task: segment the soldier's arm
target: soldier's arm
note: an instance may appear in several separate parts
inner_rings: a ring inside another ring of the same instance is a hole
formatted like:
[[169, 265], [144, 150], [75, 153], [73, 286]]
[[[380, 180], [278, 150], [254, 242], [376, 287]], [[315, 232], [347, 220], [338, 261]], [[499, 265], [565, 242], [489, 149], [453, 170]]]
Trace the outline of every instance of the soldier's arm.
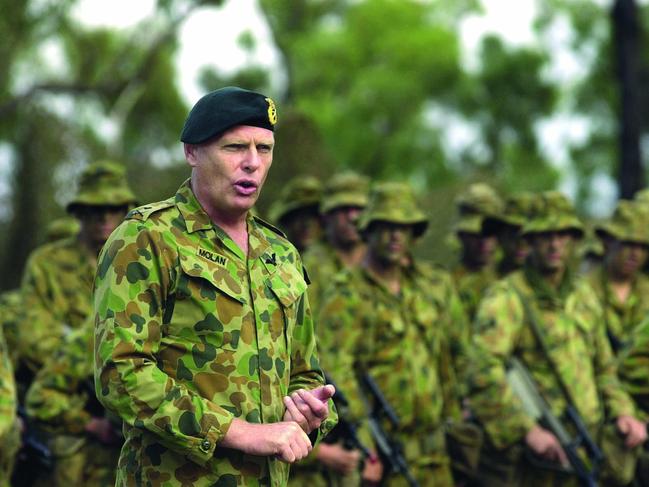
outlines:
[[2, 331], [0, 328], [0, 439], [5, 438], [8, 433], [15, 427], [16, 421], [16, 413], [17, 403], [15, 383], [10, 359]]
[[91, 420], [91, 415], [85, 408], [92, 390], [82, 388], [82, 382], [92, 380], [92, 345], [93, 337], [90, 328], [84, 327], [63, 339], [62, 345], [36, 376], [29, 389], [26, 396], [26, 409], [29, 416], [52, 427], [61, 427], [67, 433], [78, 434], [84, 431], [86, 424]]
[[[324, 376], [319, 362], [314, 324], [307, 291], [299, 299], [296, 325], [293, 330], [292, 344], [290, 352], [291, 358], [291, 369], [289, 389], [289, 395], [294, 393], [300, 389], [312, 390], [325, 385]], [[336, 423], [337, 417], [333, 402], [328, 400], [329, 417], [319, 426], [316, 442], [330, 431]]]
[[472, 410], [484, 426], [487, 433], [497, 448], [503, 448], [524, 439], [525, 435], [535, 426], [534, 420], [525, 413], [519, 400], [514, 395], [506, 380], [506, 361], [514, 351], [516, 340], [523, 325], [524, 315], [522, 305], [514, 290], [508, 287], [506, 283], [501, 282], [494, 285], [489, 291], [479, 307], [476, 317], [469, 366], [470, 388], [469, 398]]
[[205, 464], [213, 456], [216, 445], [222, 441], [233, 421], [233, 414], [190, 390], [160, 369], [157, 362], [163, 330], [163, 318], [168, 305], [175, 251], [164, 244], [163, 234], [149, 230], [136, 220], [127, 220], [113, 234], [105, 246], [100, 256], [94, 291], [95, 323], [95, 385], [98, 399], [130, 425], [147, 430], [157, 436], [161, 444], [182, 454], [199, 464]]
[[617, 362], [610, 345], [610, 342], [606, 334], [605, 321], [603, 317], [604, 311], [598, 303], [586, 294], [591, 288], [582, 287], [579, 292], [584, 294], [582, 299], [578, 299], [584, 315], [590, 317], [589, 322], [591, 326], [591, 339], [594, 346], [594, 362], [597, 386], [605, 406], [607, 415], [611, 419], [626, 415], [635, 416], [635, 408], [632, 400], [619, 381], [618, 374]]
[[51, 270], [45, 260], [36, 251], [28, 260], [22, 279], [21, 292], [23, 303], [16, 332], [19, 355], [29, 363], [32, 368], [36, 369], [40, 368], [46, 359], [52, 354], [64, 333], [64, 325], [61, 317], [56, 314], [57, 304], [54, 300], [54, 284]]
[[619, 376], [624, 388], [632, 397], [646, 419], [649, 418], [649, 376], [646, 371], [649, 370], [649, 320], [646, 320], [634, 330], [631, 341], [627, 349], [622, 352], [620, 359]]

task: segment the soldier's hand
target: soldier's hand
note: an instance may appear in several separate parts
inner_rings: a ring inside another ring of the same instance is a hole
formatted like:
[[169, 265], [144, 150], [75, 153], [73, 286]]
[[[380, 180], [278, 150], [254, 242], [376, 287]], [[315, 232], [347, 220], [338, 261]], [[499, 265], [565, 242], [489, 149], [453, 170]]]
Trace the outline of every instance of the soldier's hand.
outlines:
[[240, 450], [247, 454], [259, 456], [272, 456], [287, 463], [293, 463], [306, 457], [312, 449], [311, 441], [299, 425], [294, 422], [284, 422], [264, 424], [250, 423], [234, 418], [224, 438], [220, 441], [220, 446]]
[[558, 462], [565, 467], [569, 467], [569, 462], [566, 455], [557, 438], [552, 433], [537, 425], [536, 425], [526, 434], [525, 441], [529, 448], [537, 455], [545, 459]]
[[109, 445], [115, 445], [120, 442], [120, 438], [116, 433], [113, 424], [106, 418], [93, 417], [85, 426], [85, 430], [99, 440], [102, 444]]
[[642, 422], [631, 416], [625, 415], [617, 417], [617, 427], [622, 434], [626, 436], [625, 445], [628, 448], [633, 448], [645, 442], [647, 438], [647, 429], [645, 423]]
[[310, 390], [301, 389], [284, 398], [284, 403], [286, 407], [286, 411], [284, 415], [284, 421], [294, 421], [300, 425], [307, 434], [318, 428], [328, 415], [328, 399], [334, 396], [335, 390], [334, 386], [329, 384]]
[[370, 457], [366, 458], [362, 474], [362, 480], [364, 486], [372, 486], [379, 485], [383, 476], [383, 464], [374, 452]]
[[341, 445], [336, 443], [333, 444], [321, 443], [318, 448], [316, 456], [319, 461], [329, 468], [343, 475], [347, 475], [359, 469], [361, 457], [360, 451], [353, 449], [352, 450], [346, 449]]

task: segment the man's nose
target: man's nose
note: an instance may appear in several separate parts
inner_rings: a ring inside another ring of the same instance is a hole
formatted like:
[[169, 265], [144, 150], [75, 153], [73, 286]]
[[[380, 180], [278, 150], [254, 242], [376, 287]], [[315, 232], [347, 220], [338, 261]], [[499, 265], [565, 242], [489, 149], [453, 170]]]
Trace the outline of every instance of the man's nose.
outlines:
[[251, 172], [259, 168], [261, 164], [261, 156], [254, 145], [248, 152], [247, 150], [246, 156], [244, 162], [244, 169]]

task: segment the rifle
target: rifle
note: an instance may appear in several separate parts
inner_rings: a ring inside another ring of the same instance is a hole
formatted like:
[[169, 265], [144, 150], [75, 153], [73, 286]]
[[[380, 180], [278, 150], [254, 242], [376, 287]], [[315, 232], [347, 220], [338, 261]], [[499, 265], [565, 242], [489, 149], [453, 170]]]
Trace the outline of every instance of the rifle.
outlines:
[[349, 402], [343, 392], [327, 374], [325, 374], [325, 380], [327, 384], [331, 384], [335, 387], [336, 391], [332, 398], [338, 410], [339, 414], [338, 423], [326, 437], [323, 441], [330, 443], [334, 443], [341, 439], [343, 444], [343, 447], [348, 450], [357, 449], [361, 451], [364, 459], [372, 455], [370, 450], [363, 444], [358, 436], [356, 424], [346, 419], [344, 414], [342, 414], [342, 410], [349, 407]]
[[22, 444], [19, 454], [18, 452], [19, 461], [26, 465], [32, 465], [44, 470], [51, 471], [54, 466], [54, 457], [46, 441], [42, 438], [43, 434], [38, 431], [31, 422], [24, 406], [18, 406], [18, 415], [22, 421], [24, 426], [24, 430], [22, 434]]
[[[594, 442], [577, 410], [570, 403], [565, 409], [564, 420], [572, 425], [576, 433], [573, 437], [566, 429], [562, 421], [553, 414], [549, 405], [540, 392], [528, 370], [522, 362], [515, 357], [510, 359], [507, 374], [507, 379], [511, 388], [521, 401], [526, 412], [555, 435], [565, 452], [571, 466], [565, 471], [576, 475], [581, 485], [588, 487], [598, 487], [597, 479], [600, 467], [604, 457], [598, 445]], [[552, 464], [550, 468], [558, 469], [556, 465]]]
[[403, 455], [403, 448], [400, 442], [388, 435], [382, 426], [382, 421], [385, 417], [394, 429], [398, 429], [400, 424], [400, 420], [378, 386], [368, 372], [364, 372], [360, 377], [361, 384], [371, 397], [371, 406], [368, 422], [371, 431], [380, 456], [387, 471], [393, 472], [402, 475], [407, 481], [410, 487], [420, 487], [417, 481], [413, 476]]

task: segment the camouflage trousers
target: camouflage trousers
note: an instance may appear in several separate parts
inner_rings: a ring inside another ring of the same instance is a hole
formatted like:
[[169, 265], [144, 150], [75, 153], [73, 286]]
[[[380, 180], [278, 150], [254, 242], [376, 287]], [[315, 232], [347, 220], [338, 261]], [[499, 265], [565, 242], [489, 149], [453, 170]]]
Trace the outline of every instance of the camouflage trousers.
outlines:
[[[486, 487], [513, 487], [517, 486], [534, 487], [552, 487], [557, 486], [566, 487], [579, 486], [579, 481], [575, 475], [556, 469], [543, 468], [540, 461], [534, 459], [534, 455], [521, 444], [516, 444], [504, 450], [497, 450], [486, 440], [481, 453], [478, 477], [480, 481], [479, 485]], [[634, 478], [639, 452], [638, 448], [629, 451], [624, 445], [624, 438], [618, 433], [615, 424], [607, 424], [599, 428], [591, 428], [592, 431], [598, 430], [598, 434], [594, 435], [605, 457], [605, 461], [600, 470], [599, 483], [604, 486], [611, 487], [622, 487], [630, 484]]]
[[116, 471], [121, 446], [107, 446], [94, 439], [85, 437], [62, 435], [56, 435], [51, 440], [50, 445], [54, 458], [54, 467], [52, 471], [38, 481], [37, 487], [61, 487], [65, 486], [94, 487], [114, 487]]
[[[398, 435], [403, 447], [404, 456], [413, 476], [421, 486], [432, 487], [453, 487], [455, 483], [452, 475], [450, 458], [447, 453], [444, 427], [440, 426], [434, 430], [425, 431], [403, 432]], [[385, 485], [389, 487], [408, 487], [409, 483], [403, 475], [393, 474], [387, 478]]]
[[20, 445], [20, 427], [17, 419], [16, 421], [15, 427], [2, 438], [0, 439], [1, 443], [0, 452], [0, 487], [9, 487], [15, 461]]

